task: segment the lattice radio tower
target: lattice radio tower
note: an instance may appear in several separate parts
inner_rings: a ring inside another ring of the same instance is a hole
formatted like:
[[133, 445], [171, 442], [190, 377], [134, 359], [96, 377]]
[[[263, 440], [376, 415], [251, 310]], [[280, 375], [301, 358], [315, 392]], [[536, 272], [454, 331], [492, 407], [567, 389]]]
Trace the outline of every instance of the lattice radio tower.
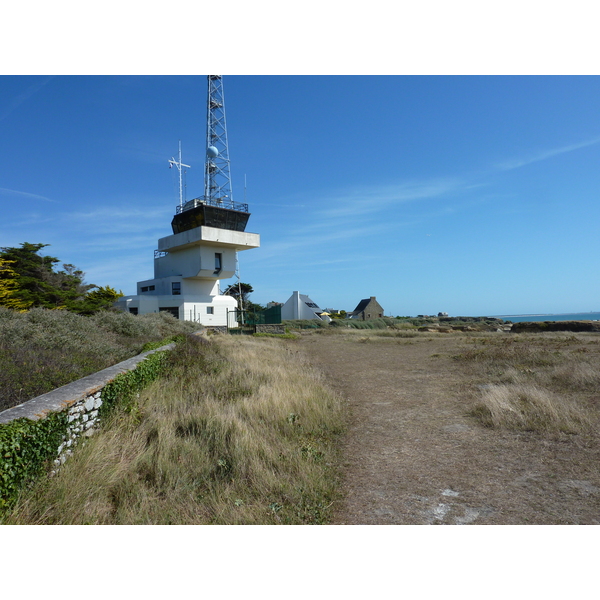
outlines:
[[[207, 122], [207, 127], [205, 175], [205, 183], [204, 198], [211, 204], [222, 204], [234, 207], [231, 180], [227, 135], [225, 104], [222, 77], [218, 75], [208, 75]], [[238, 303], [239, 317], [243, 325], [244, 319], [241, 290], [241, 284], [238, 255], [236, 251], [236, 263], [235, 276], [238, 289]]]
[[212, 204], [229, 204], [233, 203], [227, 135], [224, 97], [222, 79], [220, 75], [208, 75], [207, 126], [207, 137], [206, 144], [207, 150], [205, 167], [204, 192], [204, 199]]

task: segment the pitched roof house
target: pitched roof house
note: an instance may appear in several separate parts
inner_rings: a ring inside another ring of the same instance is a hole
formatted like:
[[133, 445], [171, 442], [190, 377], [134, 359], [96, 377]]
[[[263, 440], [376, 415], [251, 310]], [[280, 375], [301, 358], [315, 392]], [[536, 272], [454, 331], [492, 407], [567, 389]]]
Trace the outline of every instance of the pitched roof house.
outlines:
[[331, 320], [328, 316], [322, 315], [323, 311], [319, 307], [308, 295], [301, 294], [297, 291], [294, 291], [291, 296], [281, 309], [281, 316], [282, 320], [298, 320], [315, 319], [327, 321]]
[[374, 295], [368, 299], [361, 300], [357, 306], [352, 312], [348, 314], [348, 318], [363, 320], [369, 320], [379, 318], [384, 316], [384, 311], [380, 304], [376, 301], [376, 297]]

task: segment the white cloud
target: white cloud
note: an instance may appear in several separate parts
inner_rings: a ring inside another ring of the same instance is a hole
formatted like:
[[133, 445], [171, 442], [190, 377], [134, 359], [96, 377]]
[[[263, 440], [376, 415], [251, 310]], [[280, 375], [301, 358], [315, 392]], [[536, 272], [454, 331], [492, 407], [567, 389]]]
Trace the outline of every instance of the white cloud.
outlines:
[[0, 193], [7, 195], [14, 195], [33, 199], [37, 200], [41, 200], [54, 203], [58, 201], [36, 194], [15, 190], [4, 188], [0, 188]]
[[593, 139], [561, 147], [539, 152], [531, 155], [527, 157], [512, 159], [495, 165], [496, 168], [502, 170], [511, 170], [530, 164], [548, 159], [558, 155], [570, 152], [586, 147], [594, 145], [600, 142], [600, 137]]
[[152, 208], [146, 209], [105, 207], [87, 212], [77, 212], [66, 215], [67, 220], [86, 225], [91, 227], [90, 233], [107, 233], [132, 234], [159, 228], [164, 229], [165, 223], [168, 223], [170, 212], [167, 208]]
[[323, 200], [322, 205], [328, 207], [317, 211], [322, 218], [338, 218], [359, 216], [384, 210], [390, 206], [396, 204], [439, 197], [445, 194], [455, 192], [463, 185], [459, 180], [451, 179], [438, 179], [424, 182], [410, 182], [372, 187], [362, 187], [329, 200]]
[[0, 122], [6, 118], [16, 109], [30, 98], [33, 96], [53, 78], [52, 76], [47, 76], [42, 78], [36, 78], [34, 83], [23, 92], [14, 97], [8, 105], [0, 114]]

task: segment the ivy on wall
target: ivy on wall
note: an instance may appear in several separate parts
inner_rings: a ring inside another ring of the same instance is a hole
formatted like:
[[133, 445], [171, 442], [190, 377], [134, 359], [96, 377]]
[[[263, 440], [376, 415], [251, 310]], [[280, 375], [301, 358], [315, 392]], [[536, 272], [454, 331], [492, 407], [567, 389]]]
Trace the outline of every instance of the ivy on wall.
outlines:
[[138, 364], [134, 370], [118, 375], [102, 389], [102, 404], [99, 410], [101, 418], [106, 417], [113, 408], [117, 404], [126, 410], [132, 406], [137, 393], [163, 374], [166, 368], [168, 351], [161, 351], [150, 355], [142, 362]]
[[46, 418], [35, 421], [25, 418], [17, 419], [9, 423], [0, 425], [0, 510], [7, 508], [16, 498], [20, 489], [25, 485], [32, 481], [42, 473], [48, 461], [56, 458], [57, 448], [62, 441], [67, 429], [67, 412], [51, 413]]
[[[47, 470], [50, 462], [57, 457], [58, 447], [62, 442], [68, 427], [67, 410], [53, 413], [38, 421], [22, 418], [0, 425], [0, 513], [9, 508], [13, 504], [22, 488], [33, 481]], [[168, 350], [149, 355], [132, 370], [118, 375], [102, 389], [102, 403], [99, 412], [101, 418], [106, 418], [112, 409], [118, 406], [129, 411], [134, 405], [136, 395], [145, 387], [162, 375], [166, 371]]]

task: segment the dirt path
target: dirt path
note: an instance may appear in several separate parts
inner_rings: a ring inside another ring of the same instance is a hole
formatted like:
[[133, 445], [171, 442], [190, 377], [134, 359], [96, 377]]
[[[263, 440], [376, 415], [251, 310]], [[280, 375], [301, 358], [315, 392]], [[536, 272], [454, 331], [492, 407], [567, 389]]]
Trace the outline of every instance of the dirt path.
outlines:
[[299, 344], [349, 402], [350, 426], [343, 446], [345, 499], [337, 509], [334, 524], [600, 524], [600, 498], [599, 449], [576, 440], [552, 440], [536, 434], [500, 431], [485, 428], [467, 414], [474, 387], [452, 358], [465, 342], [459, 337], [418, 338], [395, 340], [371, 338], [362, 342], [356, 336], [324, 335], [305, 335]]

